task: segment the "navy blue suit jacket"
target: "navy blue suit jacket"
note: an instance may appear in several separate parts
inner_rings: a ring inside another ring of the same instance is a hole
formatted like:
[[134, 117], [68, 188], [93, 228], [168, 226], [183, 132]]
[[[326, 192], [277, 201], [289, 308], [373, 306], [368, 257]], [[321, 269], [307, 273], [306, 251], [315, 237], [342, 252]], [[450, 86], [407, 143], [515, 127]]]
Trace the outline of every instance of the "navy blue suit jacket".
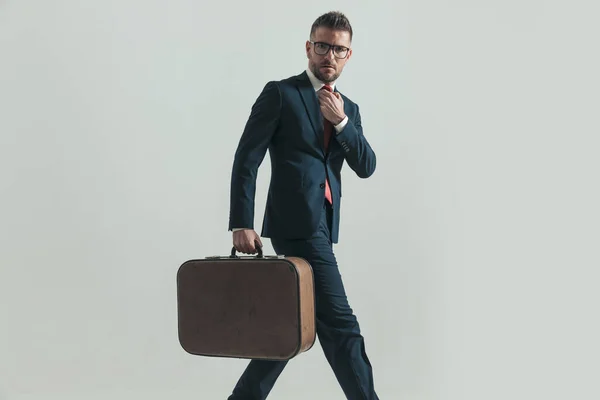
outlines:
[[257, 172], [268, 149], [271, 163], [271, 177], [260, 237], [292, 239], [310, 238], [317, 228], [324, 201], [326, 176], [329, 180], [333, 202], [332, 231], [332, 243], [338, 243], [341, 196], [341, 171], [344, 161], [360, 178], [367, 178], [375, 172], [376, 156], [363, 134], [358, 106], [340, 92], [344, 102], [344, 109], [349, 121], [340, 133], [333, 132], [328, 151], [324, 148], [323, 118], [316, 93], [305, 71], [298, 75], [277, 81], [271, 81], [266, 84], [254, 104], [235, 153], [231, 177], [230, 198], [229, 230], [236, 228], [254, 228], [255, 193]]

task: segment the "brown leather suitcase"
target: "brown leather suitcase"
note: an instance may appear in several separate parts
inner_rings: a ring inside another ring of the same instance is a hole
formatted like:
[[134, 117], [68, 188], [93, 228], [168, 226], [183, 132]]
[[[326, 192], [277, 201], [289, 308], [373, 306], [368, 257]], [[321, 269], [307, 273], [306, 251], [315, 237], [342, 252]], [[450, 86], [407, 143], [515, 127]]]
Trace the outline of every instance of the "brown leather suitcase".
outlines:
[[184, 350], [193, 355], [272, 360], [288, 360], [311, 348], [316, 340], [314, 278], [312, 268], [305, 259], [280, 255], [264, 256], [260, 247], [257, 255], [238, 256], [234, 246], [229, 256], [214, 256], [185, 261], [179, 268], [177, 274], [177, 304], [179, 341]]

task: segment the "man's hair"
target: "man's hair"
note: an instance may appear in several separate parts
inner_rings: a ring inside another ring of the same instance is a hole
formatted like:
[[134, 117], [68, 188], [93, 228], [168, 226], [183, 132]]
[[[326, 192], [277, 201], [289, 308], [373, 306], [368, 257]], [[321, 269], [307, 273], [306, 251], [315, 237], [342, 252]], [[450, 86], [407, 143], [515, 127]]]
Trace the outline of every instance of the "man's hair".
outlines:
[[310, 36], [311, 40], [317, 28], [322, 27], [328, 28], [334, 30], [338, 30], [345, 31], [349, 32], [350, 36], [350, 40], [352, 40], [353, 33], [351, 25], [349, 21], [346, 16], [342, 13], [337, 11], [331, 11], [320, 16], [316, 19], [311, 28]]

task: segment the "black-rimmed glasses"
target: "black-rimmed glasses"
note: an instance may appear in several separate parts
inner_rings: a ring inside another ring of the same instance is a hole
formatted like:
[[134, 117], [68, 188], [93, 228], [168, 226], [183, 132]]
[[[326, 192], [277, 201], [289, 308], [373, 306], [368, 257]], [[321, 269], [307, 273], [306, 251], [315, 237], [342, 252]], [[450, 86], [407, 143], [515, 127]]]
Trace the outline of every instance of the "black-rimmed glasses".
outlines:
[[333, 48], [333, 53], [336, 58], [341, 59], [346, 58], [349, 52], [349, 48], [345, 47], [346, 46], [333, 45], [323, 42], [317, 42], [310, 41], [313, 46], [315, 53], [322, 56], [327, 54]]

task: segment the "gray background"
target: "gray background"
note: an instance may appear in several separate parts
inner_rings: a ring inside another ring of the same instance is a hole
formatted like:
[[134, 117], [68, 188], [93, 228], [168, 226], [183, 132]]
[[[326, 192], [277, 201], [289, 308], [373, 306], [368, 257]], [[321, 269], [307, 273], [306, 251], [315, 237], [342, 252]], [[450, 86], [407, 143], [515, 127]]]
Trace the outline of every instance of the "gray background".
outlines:
[[[600, 199], [598, 184], [599, 105], [598, 5], [591, 1], [462, 1], [226, 2], [109, 0], [101, 1], [0, 1], [0, 400], [134, 399], [225, 399], [247, 361], [193, 357], [179, 347], [176, 328], [176, 270], [186, 259], [229, 253], [232, 235], [227, 230], [229, 180], [233, 154], [252, 105], [266, 81], [300, 73], [306, 66], [304, 44], [315, 17], [333, 8], [346, 12], [355, 30], [354, 54], [338, 84], [341, 91], [360, 104], [365, 134], [379, 157], [375, 176], [362, 181], [345, 166], [340, 244], [335, 248], [351, 303], [362, 325], [381, 400], [599, 399], [598, 290]], [[344, 399], [318, 345], [289, 364], [269, 397], [275, 399]], [[268, 155], [259, 171], [256, 226], [261, 222], [270, 169]], [[264, 239], [266, 253], [273, 253], [270, 242]]]

